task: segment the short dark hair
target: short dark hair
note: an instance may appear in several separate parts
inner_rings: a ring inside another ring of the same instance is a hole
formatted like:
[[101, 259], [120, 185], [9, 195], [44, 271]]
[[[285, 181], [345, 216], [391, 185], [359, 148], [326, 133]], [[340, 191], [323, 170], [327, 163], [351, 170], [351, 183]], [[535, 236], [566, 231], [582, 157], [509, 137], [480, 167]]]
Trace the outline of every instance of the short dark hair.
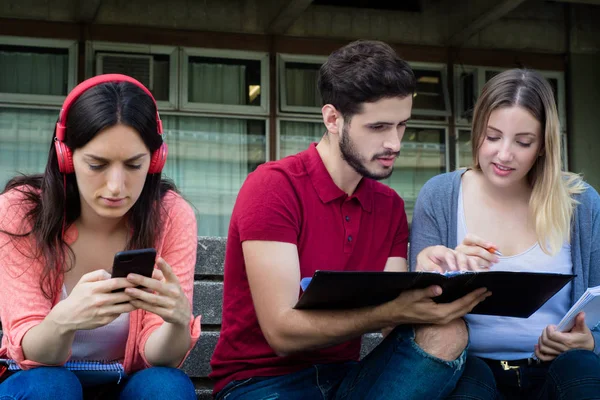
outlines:
[[351, 43], [333, 52], [319, 70], [318, 85], [323, 104], [332, 104], [342, 115], [345, 119], [349, 119], [355, 114], [361, 111], [362, 103], [378, 101], [383, 98], [400, 97], [405, 97], [414, 93], [416, 86], [416, 81], [413, 71], [407, 62], [401, 59], [389, 45], [380, 41], [359, 40]]

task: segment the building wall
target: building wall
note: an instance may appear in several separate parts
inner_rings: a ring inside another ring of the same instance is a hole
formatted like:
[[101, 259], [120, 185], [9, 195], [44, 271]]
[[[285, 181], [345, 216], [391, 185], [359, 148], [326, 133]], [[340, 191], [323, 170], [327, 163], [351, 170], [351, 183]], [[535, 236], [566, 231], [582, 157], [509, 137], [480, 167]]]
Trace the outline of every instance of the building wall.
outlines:
[[600, 151], [600, 136], [597, 131], [600, 124], [600, 114], [597, 110], [600, 106], [600, 33], [597, 22], [600, 17], [600, 8], [586, 5], [571, 8], [568, 16], [572, 25], [570, 30], [569, 43], [571, 48], [568, 53], [567, 76], [567, 98], [569, 114], [568, 118], [569, 124], [568, 128], [569, 162], [571, 170], [583, 174], [585, 180], [600, 191], [600, 159], [598, 155]]
[[568, 76], [571, 82], [571, 107], [572, 111], [570, 127], [569, 150], [570, 165], [572, 170], [583, 174], [584, 178], [596, 189], [600, 190], [600, 136], [599, 128], [600, 124], [600, 74], [600, 54], [572, 54], [570, 59]]
[[[285, 33], [291, 36], [350, 39], [363, 38], [373, 38], [400, 43], [441, 46], [445, 46], [450, 37], [497, 3], [495, 0], [471, 0], [458, 2], [449, 0], [423, 0], [423, 12], [416, 13], [320, 6], [309, 6]], [[257, 33], [265, 33], [271, 21], [277, 16], [284, 1], [270, 0], [207, 0], [203, 1], [173, 0], [102, 0], [94, 22], [100, 24], [132, 25], [194, 30]], [[562, 16], [564, 4], [530, 0], [525, 2], [503, 18], [491, 24], [466, 42], [466, 47], [483, 48], [494, 48], [554, 52], [565, 52], [564, 20]], [[3, 0], [0, 4], [0, 18], [17, 18], [40, 19], [52, 21], [76, 21], [79, 10], [79, 0]]]

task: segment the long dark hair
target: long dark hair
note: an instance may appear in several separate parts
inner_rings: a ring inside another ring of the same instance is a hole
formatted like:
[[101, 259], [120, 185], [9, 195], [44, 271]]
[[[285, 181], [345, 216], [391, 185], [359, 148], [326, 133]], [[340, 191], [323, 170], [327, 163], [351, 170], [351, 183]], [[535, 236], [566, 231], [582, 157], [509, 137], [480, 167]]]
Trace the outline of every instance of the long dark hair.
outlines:
[[[34, 240], [35, 244], [30, 247], [36, 250], [29, 256], [43, 261], [44, 267], [40, 277], [40, 286], [43, 293], [47, 298], [54, 298], [58, 290], [57, 286], [67, 271], [74, 265], [75, 255], [63, 236], [63, 228], [67, 228], [80, 216], [81, 210], [79, 191], [74, 174], [63, 176], [59, 170], [56, 151], [52, 142], [49, 152], [48, 160], [43, 174], [16, 177], [8, 182], [2, 194], [14, 189], [23, 194], [24, 203], [31, 207], [27, 214], [25, 223], [31, 224], [31, 230], [23, 233], [0, 231], [12, 237], [13, 240]], [[152, 98], [136, 85], [128, 82], [110, 82], [97, 85], [84, 92], [72, 105], [67, 115], [65, 144], [72, 150], [83, 147], [104, 129], [119, 124], [130, 126], [138, 132], [151, 153], [160, 147], [163, 140], [157, 129], [156, 106]], [[148, 174], [141, 195], [126, 215], [132, 233], [127, 242], [126, 249], [154, 247], [156, 239], [160, 233], [161, 199], [170, 190], [177, 191], [173, 183], [161, 178], [161, 174]]]

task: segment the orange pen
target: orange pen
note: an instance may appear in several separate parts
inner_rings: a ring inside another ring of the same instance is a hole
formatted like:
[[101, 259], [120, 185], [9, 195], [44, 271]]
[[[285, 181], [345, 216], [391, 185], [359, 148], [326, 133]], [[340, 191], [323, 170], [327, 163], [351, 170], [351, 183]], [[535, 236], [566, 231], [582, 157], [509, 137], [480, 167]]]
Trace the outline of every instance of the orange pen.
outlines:
[[502, 253], [494, 247], [488, 247], [490, 248], [485, 249], [489, 252], [493, 254], [495, 254], [499, 256], [502, 256]]

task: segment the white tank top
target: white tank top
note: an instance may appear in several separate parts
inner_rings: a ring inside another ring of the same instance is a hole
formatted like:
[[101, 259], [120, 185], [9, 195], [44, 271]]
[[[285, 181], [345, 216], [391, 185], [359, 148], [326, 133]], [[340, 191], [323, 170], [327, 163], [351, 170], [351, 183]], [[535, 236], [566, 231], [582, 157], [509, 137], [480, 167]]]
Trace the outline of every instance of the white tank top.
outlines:
[[[534, 351], [534, 345], [538, 343], [538, 339], [547, 325], [557, 324], [570, 308], [572, 283], [569, 283], [527, 319], [520, 318], [469, 314], [465, 318], [469, 326], [469, 349], [472, 354], [481, 357], [500, 360], [516, 360], [530, 357]], [[546, 272], [568, 274], [573, 273], [570, 243], [565, 243], [558, 253], [553, 257], [543, 252], [537, 243], [521, 254], [507, 257], [499, 257], [500, 261], [492, 266], [490, 270], [499, 271]], [[461, 243], [467, 233], [461, 184], [459, 196], [457, 215], [457, 243]]]
[[[113, 321], [105, 326], [90, 330], [78, 330], [75, 334], [72, 349], [71, 360], [102, 360], [111, 361], [124, 359], [125, 351], [129, 330], [129, 313], [121, 315]], [[61, 301], [67, 298], [67, 294], [66, 287], [63, 285], [61, 296]]]

